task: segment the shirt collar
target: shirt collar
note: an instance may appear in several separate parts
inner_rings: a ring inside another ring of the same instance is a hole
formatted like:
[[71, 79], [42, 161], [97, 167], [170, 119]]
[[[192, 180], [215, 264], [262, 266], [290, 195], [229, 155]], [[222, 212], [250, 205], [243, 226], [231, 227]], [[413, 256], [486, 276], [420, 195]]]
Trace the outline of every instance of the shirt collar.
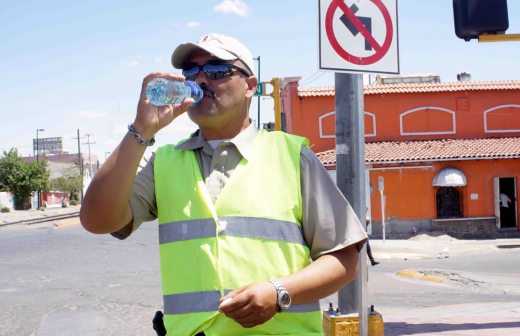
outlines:
[[[254, 142], [258, 133], [256, 126], [251, 122], [249, 126], [233, 138], [229, 140], [223, 142], [230, 142], [234, 144], [237, 148], [240, 153], [245, 159], [249, 161], [252, 156]], [[200, 132], [200, 130], [198, 130], [191, 135], [189, 139], [177, 145], [176, 148], [182, 150], [195, 150], [200, 148], [212, 155], [213, 150], [207, 141], [203, 137]]]
[[241, 154], [245, 159], [249, 161], [252, 156], [254, 143], [257, 135], [258, 131], [255, 125], [251, 122], [249, 126], [229, 141], [235, 145]]
[[212, 148], [202, 136], [200, 133], [200, 130], [198, 130], [189, 136], [191, 137], [176, 146], [176, 149], [185, 150], [193, 150], [206, 147]]

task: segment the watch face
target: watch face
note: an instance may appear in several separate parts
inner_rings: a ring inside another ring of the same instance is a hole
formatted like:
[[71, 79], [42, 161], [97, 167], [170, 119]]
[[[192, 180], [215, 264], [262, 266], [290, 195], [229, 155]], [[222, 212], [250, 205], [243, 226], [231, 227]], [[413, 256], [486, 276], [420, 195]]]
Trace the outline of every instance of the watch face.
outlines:
[[282, 307], [289, 307], [291, 303], [291, 299], [290, 295], [286, 292], [284, 292], [280, 297], [280, 303]]

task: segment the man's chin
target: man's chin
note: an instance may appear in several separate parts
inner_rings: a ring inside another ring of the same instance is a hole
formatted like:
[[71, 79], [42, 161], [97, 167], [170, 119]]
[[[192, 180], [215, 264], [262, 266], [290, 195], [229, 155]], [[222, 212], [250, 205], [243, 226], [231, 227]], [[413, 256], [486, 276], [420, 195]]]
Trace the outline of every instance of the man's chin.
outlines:
[[218, 118], [219, 114], [217, 110], [213, 104], [205, 104], [202, 100], [195, 105], [193, 105], [189, 108], [187, 112], [190, 118], [194, 123], [199, 124], [206, 124], [211, 121]]

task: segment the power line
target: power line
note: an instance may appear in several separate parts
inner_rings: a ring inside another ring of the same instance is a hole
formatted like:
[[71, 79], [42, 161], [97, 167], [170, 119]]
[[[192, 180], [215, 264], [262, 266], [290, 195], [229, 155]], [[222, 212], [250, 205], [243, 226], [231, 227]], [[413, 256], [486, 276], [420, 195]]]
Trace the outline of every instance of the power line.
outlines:
[[[300, 84], [304, 84], [306, 85], [320, 78], [328, 72], [323, 71], [319, 71], [317, 72], [307, 79], [301, 82], [303, 83]], [[314, 76], [316, 77], [312, 78]], [[318, 75], [316, 76], [314, 75]]]

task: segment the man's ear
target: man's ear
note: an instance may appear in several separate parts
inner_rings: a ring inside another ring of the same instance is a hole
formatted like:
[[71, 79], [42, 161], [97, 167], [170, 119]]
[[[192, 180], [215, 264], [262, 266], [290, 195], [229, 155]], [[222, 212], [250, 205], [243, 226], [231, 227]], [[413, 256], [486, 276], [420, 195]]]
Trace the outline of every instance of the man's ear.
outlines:
[[255, 92], [256, 92], [258, 81], [258, 80], [255, 76], [251, 76], [246, 79], [247, 90], [246, 95], [249, 98], [253, 97]]

